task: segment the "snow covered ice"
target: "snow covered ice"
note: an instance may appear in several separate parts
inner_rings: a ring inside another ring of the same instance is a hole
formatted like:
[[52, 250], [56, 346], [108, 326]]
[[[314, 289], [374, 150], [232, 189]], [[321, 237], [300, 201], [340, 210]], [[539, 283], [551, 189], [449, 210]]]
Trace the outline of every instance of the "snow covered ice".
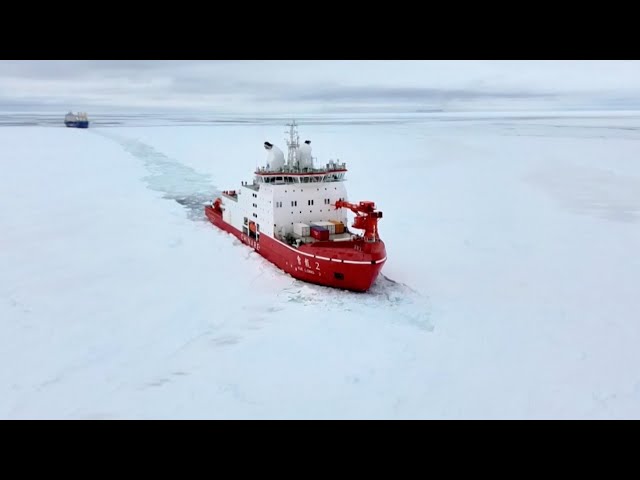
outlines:
[[236, 189], [264, 157], [264, 140], [282, 143], [283, 121], [257, 121], [234, 125], [124, 119], [118, 127], [97, 124], [84, 131], [51, 125], [0, 127], [0, 418], [318, 418], [640, 418], [640, 297], [637, 292], [640, 281], [640, 115], [552, 115], [518, 119], [493, 114], [442, 118], [423, 116], [352, 121], [345, 117], [299, 121], [301, 136], [311, 139], [315, 158], [347, 161], [350, 200], [373, 200], [384, 215], [379, 228], [390, 258], [371, 292], [362, 295], [299, 283], [205, 220], [201, 205], [223, 189]]

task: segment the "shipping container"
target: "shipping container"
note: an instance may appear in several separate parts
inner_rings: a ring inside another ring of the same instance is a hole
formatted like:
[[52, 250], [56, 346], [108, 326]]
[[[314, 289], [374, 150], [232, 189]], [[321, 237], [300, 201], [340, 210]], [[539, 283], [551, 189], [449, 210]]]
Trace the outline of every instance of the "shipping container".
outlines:
[[335, 224], [329, 221], [319, 221], [311, 224], [311, 225], [316, 226], [323, 227], [329, 230], [329, 234], [331, 235], [335, 234]]
[[338, 221], [331, 221], [335, 226], [335, 234], [340, 234], [344, 233], [344, 225], [342, 222]]
[[329, 230], [326, 228], [318, 226], [312, 226], [310, 229], [311, 236], [316, 239], [319, 240], [329, 240]]
[[293, 229], [295, 234], [299, 236], [304, 237], [310, 236], [310, 226], [306, 224], [302, 223], [294, 223]]

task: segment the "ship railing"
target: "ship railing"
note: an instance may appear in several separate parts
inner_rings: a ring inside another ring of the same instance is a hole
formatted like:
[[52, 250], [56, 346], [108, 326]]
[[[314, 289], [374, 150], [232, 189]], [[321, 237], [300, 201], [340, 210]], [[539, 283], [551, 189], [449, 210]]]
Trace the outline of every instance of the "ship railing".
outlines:
[[328, 164], [326, 167], [316, 168], [298, 168], [286, 166], [280, 169], [273, 169], [262, 167], [257, 168], [255, 172], [257, 174], [301, 174], [299, 173], [317, 174], [328, 173], [336, 171], [343, 171], [347, 170], [346, 163], [336, 163], [332, 164]]
[[222, 194], [224, 197], [235, 201], [238, 201], [238, 192], [234, 191], [223, 191]]

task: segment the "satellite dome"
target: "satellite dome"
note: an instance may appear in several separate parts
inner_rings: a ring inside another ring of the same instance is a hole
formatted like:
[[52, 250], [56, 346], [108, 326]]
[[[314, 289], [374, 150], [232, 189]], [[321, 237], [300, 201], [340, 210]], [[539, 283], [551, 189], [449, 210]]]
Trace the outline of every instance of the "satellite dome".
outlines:
[[312, 168], [312, 160], [311, 151], [310, 140], [306, 140], [298, 149], [298, 160], [299, 168], [303, 169], [306, 168]]
[[284, 154], [278, 147], [274, 145], [269, 142], [264, 142], [264, 148], [268, 151], [267, 158], [267, 167], [271, 170], [280, 170], [284, 167], [285, 163], [285, 159]]

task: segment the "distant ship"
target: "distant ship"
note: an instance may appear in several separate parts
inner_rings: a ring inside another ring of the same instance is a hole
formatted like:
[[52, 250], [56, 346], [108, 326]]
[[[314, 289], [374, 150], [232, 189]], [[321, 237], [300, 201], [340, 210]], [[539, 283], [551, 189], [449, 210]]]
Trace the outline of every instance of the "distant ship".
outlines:
[[[289, 155], [286, 161], [282, 151], [268, 141], [263, 144], [268, 154], [266, 165], [258, 168], [251, 183], [243, 182], [240, 190], [226, 191], [210, 205], [205, 206], [206, 216], [214, 225], [238, 238], [268, 260], [295, 278], [308, 282], [341, 289], [364, 292], [369, 289], [378, 276], [387, 258], [385, 245], [379, 236], [377, 224], [382, 215], [371, 201], [348, 203], [345, 185], [346, 164], [332, 161], [317, 167], [313, 165], [310, 140], [300, 145], [295, 122], [290, 127], [288, 143]], [[365, 231], [360, 236], [347, 229], [347, 209], [356, 214], [352, 228]]]
[[78, 114], [74, 114], [70, 111], [65, 117], [65, 126], [73, 128], [89, 128], [89, 121], [86, 113], [80, 111]]

